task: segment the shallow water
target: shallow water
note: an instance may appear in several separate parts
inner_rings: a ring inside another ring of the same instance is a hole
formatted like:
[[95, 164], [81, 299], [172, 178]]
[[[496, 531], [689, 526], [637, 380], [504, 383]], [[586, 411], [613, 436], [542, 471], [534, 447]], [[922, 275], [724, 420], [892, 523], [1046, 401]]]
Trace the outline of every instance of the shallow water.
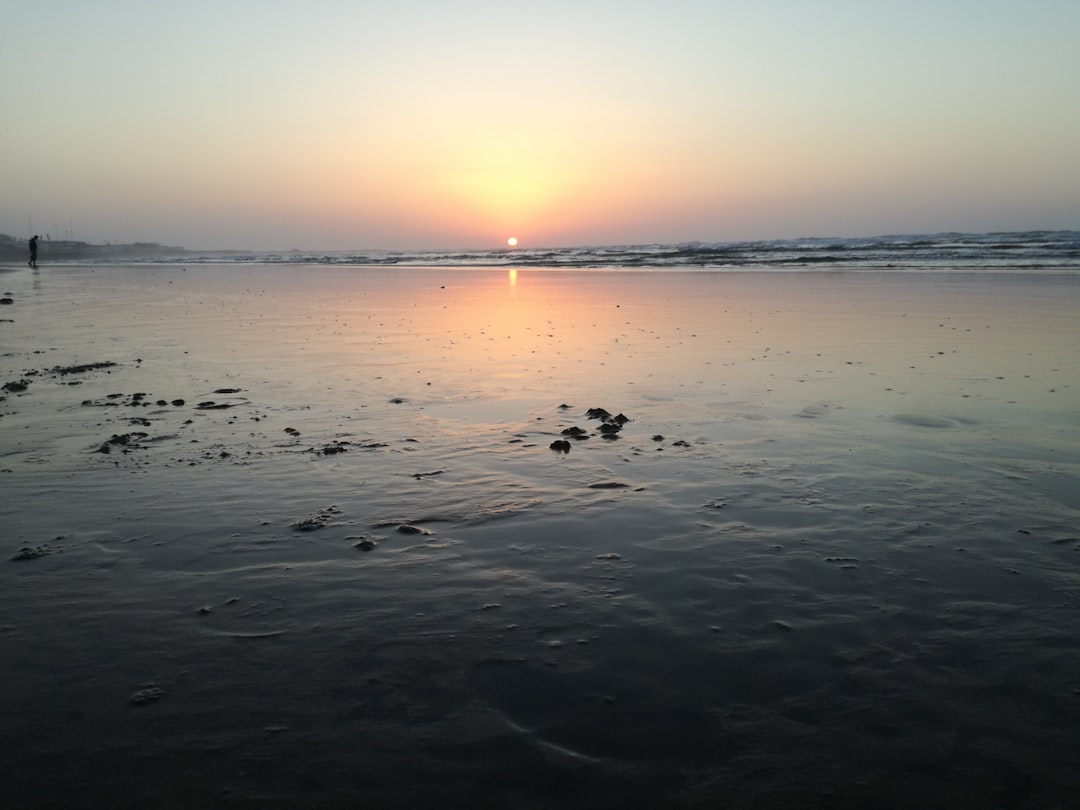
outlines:
[[[0, 731], [24, 742], [6, 758], [7, 782], [27, 807], [82, 794], [138, 806], [408, 806], [412, 803], [539, 807], [1043, 807], [1066, 806], [1076, 794], [1080, 580], [1080, 362], [1075, 353], [1080, 282], [1071, 276], [633, 273], [205, 266], [61, 268], [0, 276], [16, 303], [0, 311], [3, 380], [28, 383], [0, 404], [0, 460], [9, 555], [29, 546], [43, 555], [0, 565], [4, 678]], [[631, 418], [615, 440], [600, 438], [593, 406]], [[593, 434], [562, 454], [547, 447], [572, 425]], [[109, 361], [118, 365], [62, 374], [52, 369]], [[160, 699], [129, 705], [142, 688], [160, 688]]]

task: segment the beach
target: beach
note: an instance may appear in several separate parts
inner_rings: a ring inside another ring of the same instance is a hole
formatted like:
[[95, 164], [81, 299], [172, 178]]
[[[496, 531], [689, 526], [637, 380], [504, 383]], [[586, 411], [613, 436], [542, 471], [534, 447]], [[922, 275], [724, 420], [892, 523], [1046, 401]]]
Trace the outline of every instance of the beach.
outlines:
[[602, 271], [177, 263], [0, 269], [0, 482], [4, 545], [0, 557], [0, 769], [9, 807], [931, 808], [1070, 808], [1080, 794], [1080, 368], [1080, 278], [1076, 274]]

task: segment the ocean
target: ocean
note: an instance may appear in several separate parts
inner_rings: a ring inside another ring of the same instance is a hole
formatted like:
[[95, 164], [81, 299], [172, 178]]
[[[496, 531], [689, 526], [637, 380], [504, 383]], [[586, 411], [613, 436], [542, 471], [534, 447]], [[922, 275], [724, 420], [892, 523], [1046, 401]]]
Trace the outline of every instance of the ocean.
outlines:
[[873, 271], [902, 269], [911, 272], [968, 271], [992, 271], [1016, 273], [1080, 273], [1080, 231], [1035, 231], [1018, 233], [903, 235], [856, 238], [821, 238], [713, 243], [649, 244], [623, 246], [426, 251], [377, 250], [325, 252], [311, 251], [214, 253], [197, 256], [160, 258], [164, 262], [329, 264], [334, 265], [423, 266], [443, 267], [648, 270], [665, 269], [685, 271], [762, 270], [818, 270]]

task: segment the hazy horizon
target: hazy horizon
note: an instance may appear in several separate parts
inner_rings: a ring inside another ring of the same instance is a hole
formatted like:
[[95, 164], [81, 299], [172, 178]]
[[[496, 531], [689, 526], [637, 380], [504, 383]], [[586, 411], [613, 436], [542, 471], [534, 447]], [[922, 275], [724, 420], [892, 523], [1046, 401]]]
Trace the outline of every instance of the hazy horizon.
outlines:
[[0, 0], [15, 36], [0, 54], [7, 81], [0, 97], [15, 117], [0, 137], [7, 161], [0, 231], [23, 238], [33, 232], [97, 243], [146, 241], [198, 250], [407, 250], [496, 248], [517, 236], [520, 248], [869, 236], [908, 233], [1074, 230], [1080, 227], [1080, 110], [1075, 102], [1080, 4], [1043, 0], [1020, 5], [1003, 2], [745, 3], [633, 0], [588, 3], [403, 0], [399, 3], [140, 3], [112, 0], [90, 5], [48, 0], [31, 5]]

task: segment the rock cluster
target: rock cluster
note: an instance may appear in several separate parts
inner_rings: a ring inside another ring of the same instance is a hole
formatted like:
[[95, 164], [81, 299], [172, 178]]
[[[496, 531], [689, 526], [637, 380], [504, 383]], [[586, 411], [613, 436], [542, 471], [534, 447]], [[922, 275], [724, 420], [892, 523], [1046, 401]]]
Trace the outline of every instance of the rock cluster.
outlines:
[[[614, 415], [604, 408], [589, 408], [586, 412], [586, 418], [592, 420], [599, 420], [600, 424], [597, 431], [601, 438], [609, 440], [618, 439], [623, 426], [633, 420], [621, 413]], [[566, 438], [554, 440], [549, 446], [555, 452], [568, 453], [571, 448], [570, 438], [576, 441], [583, 441], [588, 439], [593, 435], [590, 431], [578, 426], [571, 426], [561, 431], [561, 435]], [[566, 410], [569, 406], [562, 405], [559, 409]]]

